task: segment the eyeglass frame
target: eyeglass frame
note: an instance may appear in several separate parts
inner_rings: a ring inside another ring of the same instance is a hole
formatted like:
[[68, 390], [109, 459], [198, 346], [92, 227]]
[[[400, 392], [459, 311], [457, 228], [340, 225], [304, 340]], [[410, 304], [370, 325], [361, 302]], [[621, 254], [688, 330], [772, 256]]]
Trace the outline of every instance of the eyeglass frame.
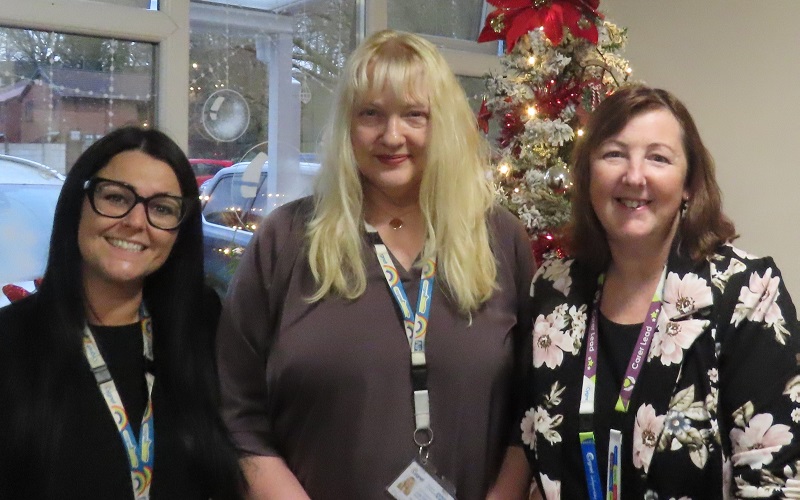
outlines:
[[[165, 193], [158, 193], [148, 197], [143, 197], [136, 191], [134, 187], [124, 182], [98, 177], [94, 177], [84, 182], [83, 189], [87, 196], [91, 207], [95, 213], [101, 216], [116, 219], [122, 219], [131, 213], [136, 206], [141, 203], [145, 210], [146, 219], [149, 225], [157, 229], [168, 231], [173, 231], [179, 228], [185, 219], [190, 210], [191, 197], [170, 195]], [[125, 213], [117, 216], [109, 215], [100, 212], [95, 205], [94, 195], [96, 190], [97, 185], [102, 182], [107, 182], [127, 189], [134, 195], [134, 202]], [[165, 197], [180, 201], [181, 213], [178, 222], [174, 227], [168, 228], [164, 228], [154, 224], [150, 218], [150, 214], [147, 206], [152, 199]]]

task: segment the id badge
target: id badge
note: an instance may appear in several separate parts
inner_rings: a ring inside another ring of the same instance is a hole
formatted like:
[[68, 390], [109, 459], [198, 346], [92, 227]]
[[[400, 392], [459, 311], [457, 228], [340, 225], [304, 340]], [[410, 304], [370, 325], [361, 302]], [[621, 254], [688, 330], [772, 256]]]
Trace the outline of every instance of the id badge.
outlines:
[[621, 456], [622, 436], [620, 430], [611, 429], [609, 437], [608, 462], [607, 469], [607, 500], [619, 500], [621, 497]]
[[430, 464], [423, 465], [416, 457], [406, 468], [386, 489], [387, 493], [393, 498], [397, 500], [455, 500], [455, 487], [436, 472]]

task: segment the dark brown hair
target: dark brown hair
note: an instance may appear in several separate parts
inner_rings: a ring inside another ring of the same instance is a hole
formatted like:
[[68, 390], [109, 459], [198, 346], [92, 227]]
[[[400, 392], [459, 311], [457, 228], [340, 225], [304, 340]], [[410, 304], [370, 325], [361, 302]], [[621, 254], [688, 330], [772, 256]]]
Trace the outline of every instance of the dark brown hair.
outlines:
[[592, 154], [607, 140], [621, 131], [632, 118], [648, 111], [666, 109], [677, 119], [682, 131], [683, 145], [687, 160], [686, 188], [689, 196], [687, 210], [679, 225], [677, 235], [680, 251], [686, 253], [693, 261], [700, 261], [713, 253], [718, 246], [737, 237], [734, 225], [722, 212], [720, 190], [715, 177], [715, 168], [713, 159], [703, 143], [693, 119], [684, 105], [673, 95], [667, 91], [638, 85], [622, 88], [601, 102], [588, 120], [584, 136], [577, 141], [572, 158], [572, 173], [574, 185], [572, 196], [572, 218], [568, 233], [568, 250], [571, 255], [597, 270], [604, 270], [610, 260], [610, 251], [605, 231], [592, 207], [590, 197], [590, 170]]

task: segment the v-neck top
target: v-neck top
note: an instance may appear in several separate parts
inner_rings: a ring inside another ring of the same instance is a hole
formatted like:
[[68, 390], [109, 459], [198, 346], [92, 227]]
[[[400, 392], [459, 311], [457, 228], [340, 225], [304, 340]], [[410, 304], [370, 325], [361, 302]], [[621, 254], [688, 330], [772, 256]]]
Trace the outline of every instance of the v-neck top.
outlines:
[[[363, 247], [367, 278], [366, 292], [354, 301], [331, 296], [310, 304], [307, 300], [316, 288], [305, 248], [286, 244], [288, 233], [306, 228], [291, 226], [302, 201], [277, 208], [260, 228], [243, 257], [227, 297], [218, 335], [224, 417], [241, 452], [282, 457], [310, 496], [316, 500], [350, 498], [383, 498], [385, 489], [419, 453], [413, 441], [414, 422], [409, 347], [400, 315], [372, 246], [364, 234]], [[482, 499], [495, 478], [514, 428], [515, 393], [521, 386], [518, 375], [530, 362], [530, 350], [521, 343], [530, 338], [529, 289], [533, 266], [528, 238], [518, 220], [508, 210], [497, 208], [488, 219], [498, 266], [497, 290], [486, 304], [469, 318], [459, 312], [436, 279], [426, 342], [433, 439], [429, 455], [434, 466], [456, 486], [458, 499]], [[398, 274], [412, 306], [417, 302], [421, 269], [398, 266]], [[294, 255], [288, 284], [273, 290], [276, 256], [284, 251]], [[270, 331], [265, 313], [270, 300], [283, 300], [283, 311], [277, 331]]]

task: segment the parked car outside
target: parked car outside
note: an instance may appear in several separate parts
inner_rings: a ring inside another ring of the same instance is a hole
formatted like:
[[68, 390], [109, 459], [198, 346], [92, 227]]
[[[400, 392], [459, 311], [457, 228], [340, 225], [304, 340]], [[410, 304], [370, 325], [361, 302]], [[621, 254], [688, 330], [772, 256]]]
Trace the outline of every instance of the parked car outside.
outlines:
[[189, 161], [196, 177], [198, 188], [206, 181], [210, 179], [220, 170], [227, 167], [231, 166], [235, 163], [229, 160], [209, 159], [190, 159]]
[[[200, 187], [204, 244], [205, 275], [207, 284], [213, 287], [222, 298], [227, 292], [228, 284], [234, 273], [244, 249], [252, 237], [253, 233], [267, 215], [273, 205], [267, 182], [268, 165], [263, 154], [250, 161], [244, 161], [220, 170]], [[299, 169], [302, 174], [313, 177], [320, 168], [315, 155], [300, 155]], [[292, 200], [282, 199], [284, 203]]]
[[213, 287], [221, 297], [226, 294], [229, 281], [232, 277], [242, 253], [267, 210], [266, 195], [262, 188], [266, 189], [267, 165], [263, 165], [257, 178], [250, 181], [243, 175], [250, 162], [241, 162], [219, 171], [201, 186], [200, 193], [201, 198], [205, 272], [207, 284]]
[[8, 304], [11, 298], [15, 299], [35, 290], [34, 281], [42, 276], [46, 264], [56, 202], [64, 181], [64, 176], [44, 165], [21, 158], [0, 154], [0, 286], [4, 292], [0, 296], [0, 307]]

